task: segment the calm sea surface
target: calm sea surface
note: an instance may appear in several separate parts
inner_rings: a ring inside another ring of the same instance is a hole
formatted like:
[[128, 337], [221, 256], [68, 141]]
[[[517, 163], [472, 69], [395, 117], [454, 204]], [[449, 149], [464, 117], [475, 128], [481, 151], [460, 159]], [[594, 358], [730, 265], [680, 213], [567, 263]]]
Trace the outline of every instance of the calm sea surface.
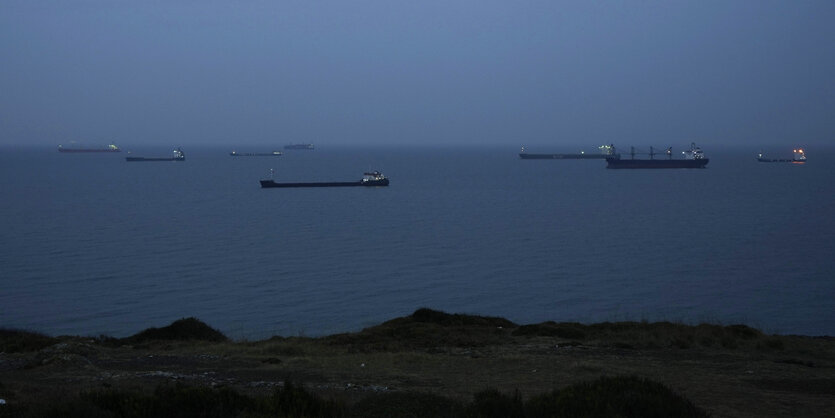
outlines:
[[[312, 151], [286, 151], [282, 157], [229, 157], [230, 149], [185, 147], [186, 162], [126, 163], [124, 154], [60, 154], [53, 148], [6, 148], [0, 154], [0, 326], [34, 330], [54, 335], [65, 334], [125, 336], [184, 317], [195, 316], [232, 337], [256, 339], [278, 334], [312, 336], [357, 330], [426, 307], [448, 311], [506, 317], [514, 322], [657, 320], [748, 324], [773, 333], [835, 335], [835, 151], [809, 150], [809, 164], [759, 164], [750, 150], [705, 149], [711, 161], [705, 170], [607, 170], [603, 161], [519, 160], [516, 148], [323, 148]], [[378, 169], [392, 180], [389, 188], [260, 189], [258, 182], [273, 168], [281, 181], [358, 180], [364, 171]], [[137, 155], [169, 155], [169, 148], [134, 150]], [[238, 148], [239, 152], [272, 150]]]

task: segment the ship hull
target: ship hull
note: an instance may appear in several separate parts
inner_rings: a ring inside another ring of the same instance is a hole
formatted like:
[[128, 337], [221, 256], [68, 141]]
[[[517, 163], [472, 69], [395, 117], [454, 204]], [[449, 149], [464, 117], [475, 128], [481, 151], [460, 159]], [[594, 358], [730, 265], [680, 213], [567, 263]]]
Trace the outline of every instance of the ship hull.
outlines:
[[67, 153], [106, 153], [121, 152], [121, 149], [73, 149], [59, 148], [58, 152]]
[[321, 187], [364, 187], [389, 186], [389, 179], [383, 179], [381, 180], [360, 181], [350, 182], [312, 182], [290, 183], [277, 183], [273, 180], [260, 180], [261, 188], [298, 188]]
[[709, 161], [707, 158], [695, 159], [683, 159], [679, 160], [669, 159], [627, 159], [607, 158], [607, 168], [612, 169], [663, 169], [686, 168], [705, 168]]
[[126, 157], [126, 161], [131, 162], [135, 162], [158, 161], [183, 161], [186, 159], [182, 158], [168, 158], [164, 157], [160, 158], [132, 157]]
[[280, 156], [283, 154], [279, 152], [267, 153], [239, 153], [233, 152], [229, 155], [235, 157], [255, 157], [276, 156]]
[[291, 145], [286, 145], [285, 144], [284, 149], [289, 150], [313, 150], [315, 145], [311, 144], [289, 144]]
[[793, 163], [802, 164], [806, 162], [804, 160], [784, 159], [775, 159], [761, 158], [756, 159], [760, 162], [775, 163]]
[[608, 156], [604, 154], [540, 154], [520, 153], [519, 155], [521, 159], [604, 159]]

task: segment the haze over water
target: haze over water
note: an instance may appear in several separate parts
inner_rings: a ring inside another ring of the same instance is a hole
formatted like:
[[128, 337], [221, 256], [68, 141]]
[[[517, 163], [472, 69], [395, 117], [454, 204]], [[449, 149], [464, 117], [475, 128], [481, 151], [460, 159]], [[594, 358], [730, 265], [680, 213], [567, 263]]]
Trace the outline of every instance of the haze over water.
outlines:
[[[743, 323], [777, 333], [835, 335], [831, 314], [835, 309], [835, 242], [835, 198], [827, 182], [835, 176], [833, 148], [809, 149], [807, 165], [756, 163], [756, 149], [706, 147], [710, 162], [705, 170], [607, 170], [603, 161], [520, 161], [517, 147], [320, 147], [313, 151], [286, 152], [282, 157], [229, 157], [232, 147], [184, 147], [186, 162], [126, 163], [124, 154], [59, 154], [54, 147], [5, 147], [0, 154], [0, 215], [4, 230], [0, 245], [0, 326], [30, 329], [47, 333], [124, 336], [193, 315], [235, 338], [261, 338], [273, 335], [318, 335], [356, 330], [426, 307], [450, 311], [505, 317], [520, 324], [550, 320], [590, 322], [630, 320]], [[302, 189], [260, 189], [258, 182], [274, 167], [277, 181], [356, 180], [367, 170], [380, 170], [392, 180], [388, 188]], [[134, 149], [136, 155], [168, 155], [166, 146]], [[270, 151], [274, 148], [238, 147], [238, 151]], [[790, 150], [774, 149], [772, 156], [787, 156]], [[542, 147], [542, 152], [575, 150]]]
[[342, 1], [195, 1], [189, 0], [126, 2], [102, 0], [55, 1], [3, 0], [0, 13], [0, 145], [52, 145], [73, 141], [165, 146], [217, 145], [243, 142], [308, 141], [323, 145], [491, 145], [517, 147], [522, 143], [569, 146], [577, 143], [629, 145], [701, 142], [701, 146], [832, 146], [835, 133], [835, 58], [829, 40], [835, 39], [835, 2], [828, 0], [540, 1], [513, 2], [489, 0], [423, 1], [378, 0]]

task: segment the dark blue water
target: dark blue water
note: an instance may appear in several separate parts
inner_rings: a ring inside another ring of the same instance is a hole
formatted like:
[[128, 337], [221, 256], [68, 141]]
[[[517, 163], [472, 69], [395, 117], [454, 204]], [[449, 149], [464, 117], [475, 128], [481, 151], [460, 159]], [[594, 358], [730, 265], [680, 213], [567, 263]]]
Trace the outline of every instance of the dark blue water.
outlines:
[[[655, 320], [749, 324], [769, 332], [835, 335], [835, 232], [834, 153], [830, 150], [808, 150], [809, 164], [758, 164], [750, 150], [706, 149], [711, 161], [706, 170], [606, 170], [604, 161], [520, 161], [515, 148], [340, 148], [287, 152], [281, 157], [229, 157], [229, 149], [188, 147], [186, 162], [125, 163], [123, 154], [58, 154], [54, 148], [5, 148], [0, 156], [0, 326], [30, 329], [47, 333], [124, 336], [193, 315], [235, 338], [261, 338], [272, 335], [318, 335], [357, 330], [426, 307], [456, 312], [501, 316], [517, 322]], [[392, 179], [389, 188], [260, 189], [258, 182], [274, 167], [277, 181], [358, 180], [364, 170], [379, 169]], [[169, 149], [146, 149], [135, 154], [168, 155]]]

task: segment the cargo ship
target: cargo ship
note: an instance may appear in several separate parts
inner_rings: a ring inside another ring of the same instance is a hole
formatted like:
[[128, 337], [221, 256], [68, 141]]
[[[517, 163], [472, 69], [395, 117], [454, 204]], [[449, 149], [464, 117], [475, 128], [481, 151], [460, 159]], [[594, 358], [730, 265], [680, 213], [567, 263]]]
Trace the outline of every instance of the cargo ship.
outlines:
[[802, 164], [806, 162], [806, 158], [805, 153], [803, 149], [793, 149], [793, 158], [789, 159], [778, 159], [764, 158], [761, 150], [756, 159], [760, 162], [780, 162], [791, 163]]
[[543, 154], [541, 153], [527, 153], [523, 145], [519, 155], [520, 159], [604, 159], [614, 155], [614, 145], [604, 145], [599, 147], [601, 153], [591, 153], [587, 154], [583, 151], [574, 154], [570, 153]]
[[174, 154], [172, 157], [126, 157], [126, 161], [130, 162], [153, 161], [184, 161], [185, 159], [184, 154], [180, 148], [173, 150]]
[[284, 149], [289, 150], [313, 150], [315, 145], [311, 144], [289, 144], [284, 146]]
[[[346, 182], [308, 182], [286, 183], [277, 183], [272, 178], [264, 180], [260, 180], [261, 188], [292, 188], [315, 187], [349, 187], [364, 186], [368, 187], [385, 186], [389, 186], [389, 179], [378, 171], [364, 173], [364, 177], [360, 181]], [[270, 170], [271, 176], [274, 175], [274, 170]]]
[[631, 147], [630, 158], [623, 158], [619, 155], [614, 155], [606, 158], [607, 164], [607, 168], [614, 169], [639, 169], [700, 168], [704, 168], [710, 160], [704, 156], [703, 151], [692, 142], [690, 149], [682, 152], [684, 159], [672, 159], [672, 148], [667, 148], [664, 152], [666, 158], [655, 158], [656, 153], [654, 149], [650, 146], [649, 159], [635, 159], [635, 148]]
[[281, 156], [282, 152], [278, 151], [274, 151], [267, 153], [239, 153], [235, 151], [231, 151], [233, 152], [230, 152], [230, 156], [236, 156], [234, 157], [241, 156]]
[[69, 153], [88, 153], [111, 152], [121, 152], [121, 149], [114, 144], [110, 144], [106, 146], [102, 147], [93, 147], [77, 146], [73, 145], [65, 147], [59, 143], [58, 148], [58, 152]]

